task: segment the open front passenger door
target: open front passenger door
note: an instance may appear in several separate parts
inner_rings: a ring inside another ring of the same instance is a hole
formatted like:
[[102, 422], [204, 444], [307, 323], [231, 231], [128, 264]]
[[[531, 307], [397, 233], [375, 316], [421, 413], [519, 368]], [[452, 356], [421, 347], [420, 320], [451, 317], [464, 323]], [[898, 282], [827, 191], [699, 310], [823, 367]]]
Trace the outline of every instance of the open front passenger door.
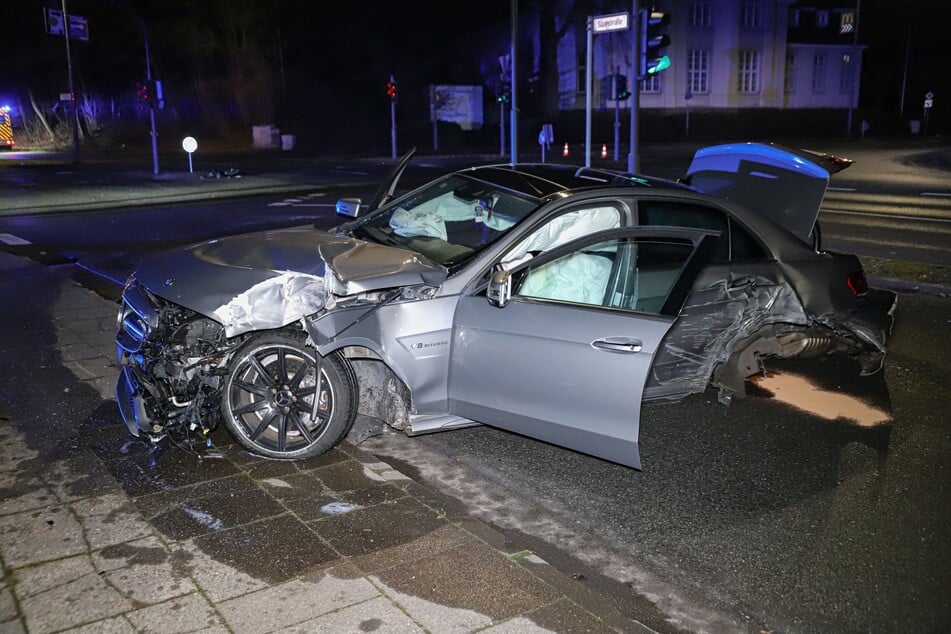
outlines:
[[681, 308], [694, 280], [712, 253], [716, 232], [672, 227], [634, 227], [597, 232], [566, 244], [506, 270], [497, 266], [492, 285], [510, 283], [511, 300], [489, 303], [485, 282], [460, 299], [454, 318], [449, 376], [449, 408], [453, 414], [640, 469], [638, 441], [640, 399], [656, 351]]

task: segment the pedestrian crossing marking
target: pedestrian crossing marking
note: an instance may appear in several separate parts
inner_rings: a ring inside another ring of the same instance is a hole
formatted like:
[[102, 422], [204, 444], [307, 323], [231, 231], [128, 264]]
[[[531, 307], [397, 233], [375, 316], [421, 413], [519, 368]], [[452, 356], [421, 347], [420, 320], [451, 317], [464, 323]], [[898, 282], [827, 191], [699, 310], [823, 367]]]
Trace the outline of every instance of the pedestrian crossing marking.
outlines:
[[326, 192], [313, 192], [301, 198], [286, 198], [281, 201], [272, 202], [267, 205], [270, 207], [282, 207], [287, 206], [302, 207], [325, 206], [335, 206], [332, 204], [327, 203], [321, 204], [311, 204], [304, 201], [325, 196]]
[[21, 246], [33, 244], [31, 242], [20, 237], [12, 234], [6, 233], [0, 233], [0, 241], [10, 246]]

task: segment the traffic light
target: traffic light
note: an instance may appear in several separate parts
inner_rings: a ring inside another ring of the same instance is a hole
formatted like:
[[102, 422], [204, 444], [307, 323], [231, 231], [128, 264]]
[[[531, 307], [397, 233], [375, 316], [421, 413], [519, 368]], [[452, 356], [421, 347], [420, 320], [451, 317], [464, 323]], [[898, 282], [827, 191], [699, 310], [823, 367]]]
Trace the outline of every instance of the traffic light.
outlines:
[[497, 103], [506, 103], [511, 101], [511, 82], [507, 81], [501, 81], [498, 87], [497, 98]]
[[155, 93], [154, 82], [150, 81], [141, 81], [136, 83], [136, 96], [138, 103], [151, 107], [155, 101]]
[[395, 81], [391, 80], [386, 83], [386, 94], [394, 103], [397, 99], [397, 85]]
[[670, 22], [670, 14], [650, 9], [642, 9], [639, 13], [640, 57], [639, 73], [640, 79], [662, 72], [670, 66], [670, 59], [663, 51], [670, 43], [670, 38], [666, 33], [666, 27]]
[[631, 97], [631, 93], [628, 89], [627, 84], [627, 76], [620, 74], [615, 75], [616, 101], [623, 101]]

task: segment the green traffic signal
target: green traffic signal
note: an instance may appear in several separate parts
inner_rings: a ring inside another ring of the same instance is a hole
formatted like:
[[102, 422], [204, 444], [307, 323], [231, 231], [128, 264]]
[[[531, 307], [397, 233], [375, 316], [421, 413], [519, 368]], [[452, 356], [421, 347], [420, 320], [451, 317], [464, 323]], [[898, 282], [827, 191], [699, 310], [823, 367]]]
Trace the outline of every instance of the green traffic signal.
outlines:
[[649, 66], [647, 70], [647, 74], [656, 74], [670, 67], [671, 64], [669, 56], [664, 55], [658, 59], [654, 60], [654, 64]]
[[666, 32], [666, 28], [670, 21], [670, 14], [650, 9], [642, 9], [639, 13], [639, 27], [640, 55], [639, 74], [641, 78], [659, 73], [671, 66], [670, 58], [661, 51], [670, 44], [670, 38]]
[[508, 103], [511, 99], [511, 82], [505, 81], [500, 83], [497, 89], [497, 103]]

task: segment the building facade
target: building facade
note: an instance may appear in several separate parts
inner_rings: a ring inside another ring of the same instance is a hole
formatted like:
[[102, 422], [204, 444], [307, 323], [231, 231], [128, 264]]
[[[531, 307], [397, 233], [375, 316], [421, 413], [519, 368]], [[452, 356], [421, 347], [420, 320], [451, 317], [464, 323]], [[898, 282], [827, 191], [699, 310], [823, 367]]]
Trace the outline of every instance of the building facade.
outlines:
[[[661, 109], [832, 108], [857, 107], [862, 48], [857, 42], [858, 10], [854, 0], [823, 1], [765, 0], [658, 0], [653, 9], [671, 14], [667, 31], [672, 42], [665, 51], [671, 60], [670, 68], [640, 83], [640, 107]], [[573, 25], [558, 42], [559, 102], [562, 109], [584, 108], [587, 49], [587, 18], [569, 10], [564, 2]], [[593, 37], [594, 103], [602, 107], [614, 107], [609, 90], [602, 91], [601, 79], [616, 72], [633, 77], [631, 39], [637, 28], [626, 31], [598, 34]], [[630, 2], [617, 4], [617, 11], [631, 10]]]

